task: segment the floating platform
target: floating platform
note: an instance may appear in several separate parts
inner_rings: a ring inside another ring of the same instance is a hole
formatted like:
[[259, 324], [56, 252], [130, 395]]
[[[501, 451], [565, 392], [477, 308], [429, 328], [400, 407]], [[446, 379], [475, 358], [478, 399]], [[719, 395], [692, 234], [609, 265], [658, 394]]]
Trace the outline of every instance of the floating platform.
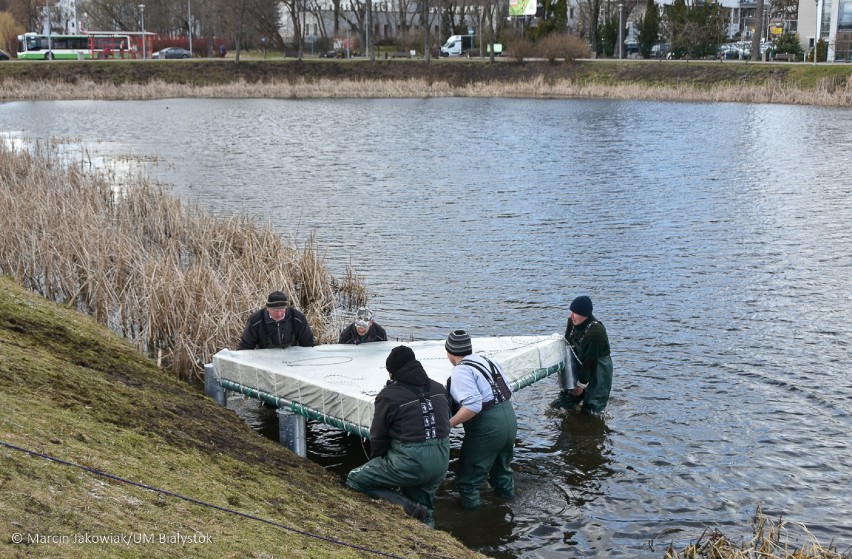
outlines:
[[[452, 369], [444, 347], [444, 340], [403, 342], [377, 342], [354, 345], [329, 344], [312, 347], [234, 351], [225, 349], [215, 355], [205, 383], [207, 394], [215, 387], [242, 393], [311, 420], [319, 421], [365, 438], [369, 438], [369, 429], [373, 418], [375, 397], [390, 379], [384, 363], [392, 348], [402, 344], [410, 347], [430, 378], [445, 385]], [[555, 334], [549, 336], [528, 336], [472, 338], [473, 351], [501, 364], [505, 373], [507, 383], [515, 391], [563, 370], [567, 364], [566, 345], [561, 335]], [[224, 397], [217, 399], [224, 403]]]

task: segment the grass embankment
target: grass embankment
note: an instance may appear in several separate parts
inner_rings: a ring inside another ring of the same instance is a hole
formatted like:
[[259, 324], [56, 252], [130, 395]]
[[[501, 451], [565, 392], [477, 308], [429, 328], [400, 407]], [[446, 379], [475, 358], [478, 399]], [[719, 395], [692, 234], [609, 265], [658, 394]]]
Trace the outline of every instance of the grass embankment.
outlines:
[[[402, 557], [481, 558], [448, 535], [407, 518], [400, 508], [369, 499], [345, 488], [322, 468], [257, 435], [236, 416], [155, 367], [125, 341], [78, 312], [45, 300], [0, 276], [0, 441], [326, 538]], [[109, 479], [83, 470], [0, 446], [0, 557], [163, 557], [258, 558], [287, 557], [331, 558], [377, 556], [372, 553], [324, 541], [272, 525]], [[94, 544], [90, 540], [103, 537], [129, 538], [124, 542]], [[177, 534], [196, 539], [185, 543], [175, 542]], [[74, 543], [74, 538], [88, 538], [90, 542]], [[140, 543], [151, 536], [153, 543]]]
[[245, 217], [215, 218], [194, 207], [187, 207], [165, 189], [141, 177], [120, 184], [104, 170], [97, 171], [84, 164], [85, 154], [70, 162], [58, 156], [60, 146], [54, 142], [34, 146], [32, 151], [14, 149], [0, 141], [0, 274], [8, 274], [21, 284], [51, 299], [76, 307], [130, 340], [140, 351], [156, 359], [174, 374], [183, 378], [200, 373], [216, 352], [225, 347], [235, 348], [249, 314], [264, 304], [267, 293], [279, 289], [289, 294], [294, 305], [305, 313], [319, 342], [338, 339], [340, 310], [366, 303], [364, 286], [351, 270], [341, 279], [331, 276], [317, 247], [312, 241], [302, 248], [284, 241], [269, 223], [260, 223]]
[[631, 61], [517, 62], [506, 59], [492, 65], [483, 60], [434, 60], [428, 65], [421, 60], [349, 60], [291, 60], [271, 59], [240, 61], [202, 60], [174, 61], [17, 62], [0, 64], [0, 100], [69, 99], [143, 99], [181, 97], [281, 98], [393, 98], [461, 96], [544, 98], [597, 98], [776, 103], [852, 107], [852, 66], [837, 64], [773, 63], [698, 61]]

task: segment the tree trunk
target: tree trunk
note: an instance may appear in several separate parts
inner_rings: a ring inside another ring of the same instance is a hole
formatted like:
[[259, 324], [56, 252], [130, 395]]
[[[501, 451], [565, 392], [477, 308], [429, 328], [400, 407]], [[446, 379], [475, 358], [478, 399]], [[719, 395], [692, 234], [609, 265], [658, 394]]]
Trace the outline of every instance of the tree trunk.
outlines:
[[755, 18], [756, 18], [755, 25], [755, 30], [752, 38], [751, 51], [751, 61], [759, 61], [761, 57], [760, 47], [762, 34], [763, 34], [763, 22], [764, 0], [757, 0]]

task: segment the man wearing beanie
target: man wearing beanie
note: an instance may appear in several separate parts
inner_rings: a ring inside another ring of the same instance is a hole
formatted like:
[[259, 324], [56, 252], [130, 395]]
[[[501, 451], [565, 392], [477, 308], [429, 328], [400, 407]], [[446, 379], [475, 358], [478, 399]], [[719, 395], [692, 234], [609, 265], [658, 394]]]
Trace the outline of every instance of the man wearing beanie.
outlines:
[[579, 296], [573, 300], [569, 307], [570, 312], [565, 335], [565, 339], [569, 346], [570, 357], [577, 376], [577, 387], [561, 386], [560, 396], [550, 404], [554, 408], [571, 408], [582, 402], [582, 410], [588, 413], [600, 413], [606, 407], [611, 389], [613, 370], [609, 341], [604, 325], [592, 315], [593, 305], [589, 296]]
[[314, 343], [314, 336], [306, 318], [303, 314], [294, 308], [288, 306], [289, 300], [286, 294], [280, 291], [275, 291], [269, 294], [265, 307], [253, 313], [248, 320], [238, 346], [238, 350], [274, 348], [284, 348], [292, 346], [312, 347]]
[[451, 427], [463, 424], [464, 432], [456, 481], [462, 506], [468, 509], [481, 507], [480, 488], [486, 479], [497, 494], [507, 499], [514, 498], [514, 481], [511, 465], [517, 428], [517, 420], [511, 401], [511, 391], [506, 382], [500, 365], [482, 356], [473, 353], [471, 338], [464, 330], [456, 330], [450, 333], [445, 344], [448, 359], [454, 366], [447, 387], [453, 409], [453, 415], [450, 420]]
[[376, 498], [381, 498], [402, 506], [407, 513], [433, 527], [434, 498], [448, 470], [450, 446], [449, 402], [444, 387], [439, 383], [430, 379], [410, 347], [401, 345], [392, 350], [386, 361], [386, 366], [390, 379], [376, 397], [374, 414], [370, 430], [371, 461], [349, 472], [346, 482], [350, 487]]
[[338, 343], [341, 344], [356, 344], [380, 341], [387, 341], [387, 335], [385, 329], [374, 321], [372, 311], [366, 307], [360, 307], [357, 311], [355, 320], [350, 324], [341, 332]]

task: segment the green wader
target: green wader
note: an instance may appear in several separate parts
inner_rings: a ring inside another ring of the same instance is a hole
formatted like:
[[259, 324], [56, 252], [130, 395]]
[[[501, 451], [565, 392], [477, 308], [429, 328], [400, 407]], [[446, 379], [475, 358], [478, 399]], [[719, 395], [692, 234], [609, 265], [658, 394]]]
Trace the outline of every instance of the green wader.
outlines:
[[346, 483], [352, 488], [378, 498], [387, 498], [386, 490], [401, 489], [404, 496], [428, 508], [430, 512], [434, 509], [434, 497], [444, 479], [448, 467], [450, 448], [449, 437], [434, 439], [419, 442], [403, 442], [392, 440], [387, 455], [372, 459], [362, 466], [349, 471]]
[[495, 492], [506, 498], [512, 498], [514, 494], [514, 481], [511, 466], [517, 428], [517, 420], [511, 400], [496, 405], [470, 419], [463, 424], [464, 436], [461, 449], [457, 485], [463, 507], [471, 509], [481, 507], [480, 488], [487, 479]]
[[596, 369], [593, 376], [583, 394], [583, 403], [582, 407], [583, 411], [599, 413], [606, 407], [611, 390], [613, 373], [613, 365], [610, 355], [598, 358]]
[[555, 409], [571, 409], [582, 402], [582, 411], [594, 414], [602, 413], [607, 404], [611, 390], [613, 373], [613, 364], [610, 356], [599, 357], [595, 371], [586, 388], [581, 396], [573, 396], [569, 390], [561, 390], [558, 396], [549, 406]]

